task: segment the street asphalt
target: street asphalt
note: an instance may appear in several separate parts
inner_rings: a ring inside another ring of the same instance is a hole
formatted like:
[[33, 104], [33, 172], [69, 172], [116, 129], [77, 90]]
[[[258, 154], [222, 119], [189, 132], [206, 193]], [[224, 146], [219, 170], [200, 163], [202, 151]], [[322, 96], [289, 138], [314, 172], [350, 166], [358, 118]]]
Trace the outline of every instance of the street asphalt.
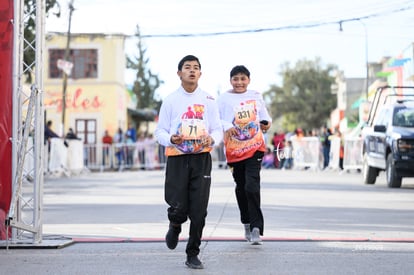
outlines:
[[164, 171], [135, 171], [88, 173], [72, 177], [46, 178], [44, 187], [43, 236], [41, 244], [34, 244], [26, 240], [13, 243], [0, 241], [0, 274], [233, 274], [413, 274], [414, 228], [414, 180], [404, 179], [402, 189], [388, 189], [382, 176], [375, 185], [362, 185], [362, 175], [356, 172], [280, 170], [262, 170], [262, 207], [265, 219], [264, 245], [251, 245], [243, 239], [243, 232], [234, 195], [234, 186], [228, 169], [213, 169], [209, 209], [201, 247], [200, 258], [206, 268], [202, 270], [192, 270], [185, 266], [185, 247], [188, 234], [188, 222], [184, 224], [179, 243], [175, 250], [169, 250], [164, 243], [164, 237], [169, 224], [166, 215], [166, 205], [163, 199]]

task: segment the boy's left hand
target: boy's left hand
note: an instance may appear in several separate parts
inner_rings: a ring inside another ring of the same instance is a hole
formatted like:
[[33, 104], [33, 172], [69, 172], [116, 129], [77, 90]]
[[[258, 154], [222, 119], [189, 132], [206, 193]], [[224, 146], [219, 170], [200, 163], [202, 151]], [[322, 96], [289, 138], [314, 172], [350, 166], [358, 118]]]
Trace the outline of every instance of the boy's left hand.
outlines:
[[266, 123], [268, 124], [260, 123], [260, 128], [264, 134], [265, 133], [266, 133], [269, 128], [271, 127], [271, 123], [269, 122]]

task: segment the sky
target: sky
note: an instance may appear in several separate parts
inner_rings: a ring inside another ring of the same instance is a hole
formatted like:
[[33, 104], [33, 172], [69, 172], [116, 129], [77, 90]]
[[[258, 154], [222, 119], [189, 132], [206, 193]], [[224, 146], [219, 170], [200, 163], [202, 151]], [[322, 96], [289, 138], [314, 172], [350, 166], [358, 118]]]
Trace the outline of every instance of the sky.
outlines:
[[[132, 36], [139, 25], [150, 68], [164, 83], [157, 91], [161, 99], [181, 85], [177, 74], [177, 64], [182, 57], [188, 54], [196, 55], [200, 59], [202, 76], [199, 82], [200, 87], [213, 95], [231, 88], [229, 80], [230, 69], [236, 65], [244, 65], [251, 71], [251, 82], [249, 88], [263, 92], [268, 90], [271, 85], [282, 85], [281, 66], [288, 62], [291, 68], [300, 60], [313, 60], [320, 58], [322, 65], [335, 64], [349, 78], [359, 77], [364, 78], [366, 74], [366, 62], [378, 62], [385, 56], [396, 57], [414, 42], [414, 0], [289, 0], [210, 0], [206, 1], [196, 0], [153, 0], [149, 1], [137, 0], [73, 0], [74, 11], [72, 15], [71, 33], [120, 33], [130, 36], [126, 41], [126, 54], [131, 57], [137, 56], [136, 39]], [[61, 7], [61, 18], [50, 15], [46, 21], [46, 32], [68, 32], [69, 0], [59, 0]], [[135, 78], [133, 71], [126, 71], [125, 84], [131, 84]]]

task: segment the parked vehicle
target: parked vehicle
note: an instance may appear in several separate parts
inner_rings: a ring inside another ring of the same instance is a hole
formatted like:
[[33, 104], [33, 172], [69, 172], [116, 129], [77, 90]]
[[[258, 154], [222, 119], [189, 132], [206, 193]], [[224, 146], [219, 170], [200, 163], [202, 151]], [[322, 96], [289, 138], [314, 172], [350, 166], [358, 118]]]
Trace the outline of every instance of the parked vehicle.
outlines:
[[388, 187], [393, 188], [400, 188], [404, 177], [414, 177], [414, 87], [392, 87], [386, 86], [377, 90], [370, 112], [367, 124], [362, 130], [363, 144], [363, 180], [365, 184], [375, 184], [378, 175], [380, 171], [385, 171]]

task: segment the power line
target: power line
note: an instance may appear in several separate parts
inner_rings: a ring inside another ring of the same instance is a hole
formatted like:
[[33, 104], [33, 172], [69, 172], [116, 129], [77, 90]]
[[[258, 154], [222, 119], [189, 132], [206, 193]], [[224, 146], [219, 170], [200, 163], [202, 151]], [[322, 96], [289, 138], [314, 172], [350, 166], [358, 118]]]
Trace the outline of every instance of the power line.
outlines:
[[242, 30], [232, 31], [213, 32], [201, 33], [194, 33], [162, 34], [157, 34], [141, 35], [142, 38], [159, 38], [196, 37], [219, 36], [224, 35], [228, 35], [250, 33], [256, 33], [278, 31], [283, 30], [306, 29], [319, 27], [327, 25], [337, 24], [341, 25], [343, 23], [354, 21], [358, 21], [370, 19], [396, 13], [398, 13], [410, 10], [414, 8], [414, 6], [408, 6], [400, 8], [387, 12], [375, 13], [369, 15], [358, 17], [348, 18], [339, 20], [323, 22], [302, 24], [294, 25], [290, 25], [277, 27], [263, 28], [259, 28]]

